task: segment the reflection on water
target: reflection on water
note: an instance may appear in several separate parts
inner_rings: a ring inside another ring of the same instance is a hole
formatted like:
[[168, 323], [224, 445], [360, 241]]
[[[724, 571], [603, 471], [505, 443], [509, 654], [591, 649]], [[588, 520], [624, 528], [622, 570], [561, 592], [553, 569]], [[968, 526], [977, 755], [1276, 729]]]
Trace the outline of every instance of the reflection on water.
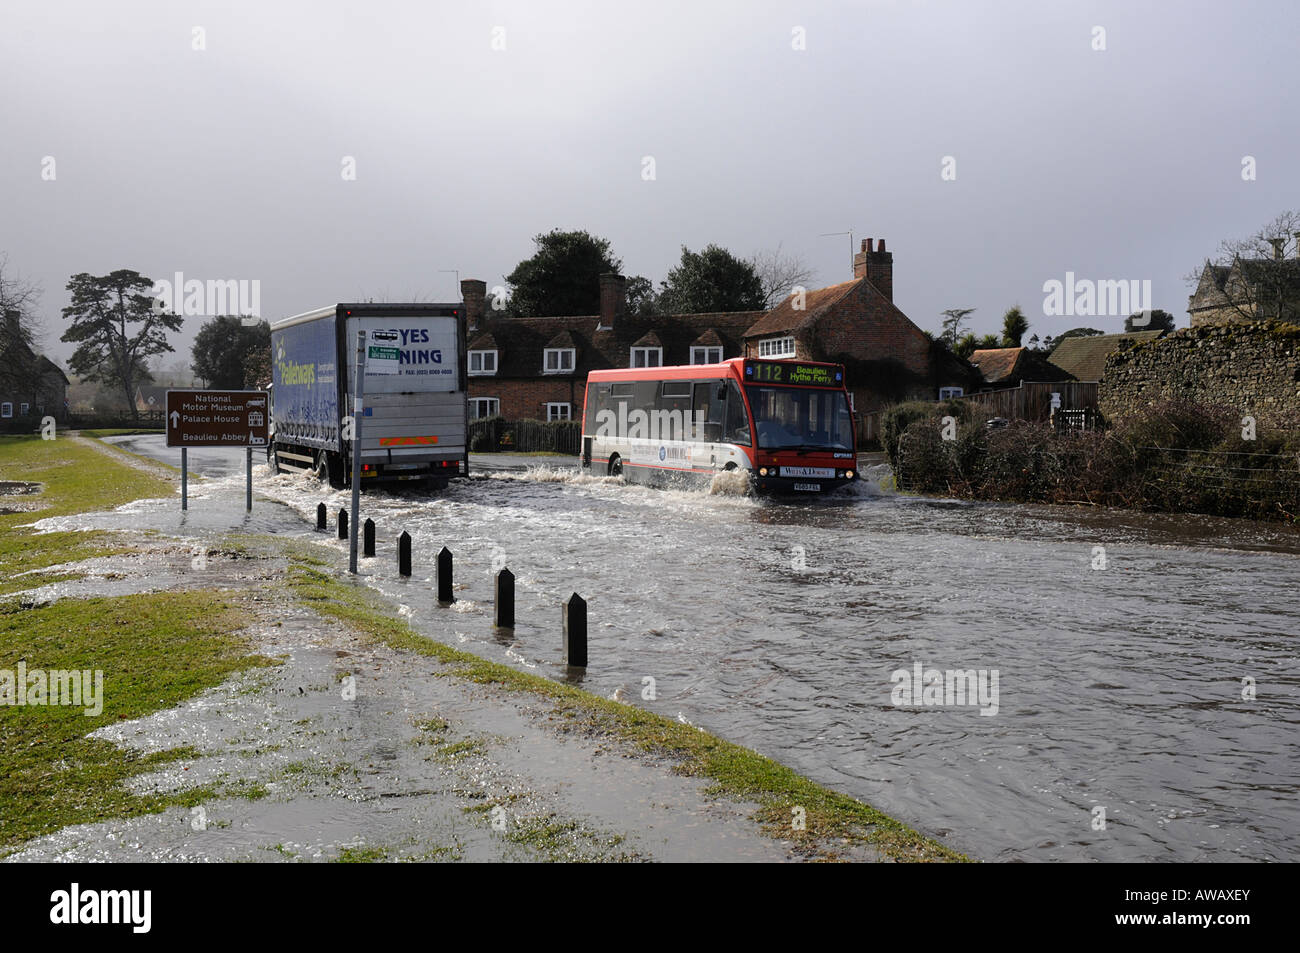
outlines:
[[[367, 495], [362, 506], [378, 525], [379, 557], [362, 565], [368, 581], [400, 602], [416, 627], [505, 663], [567, 679], [560, 655], [560, 602], [575, 590], [589, 600], [591, 662], [583, 686], [688, 721], [775, 757], [819, 781], [862, 798], [982, 859], [1027, 860], [1293, 860], [1300, 856], [1297, 629], [1300, 534], [1290, 528], [1208, 518], [900, 498], [868, 480], [841, 498], [780, 501], [696, 491], [656, 490], [554, 468], [458, 482], [438, 497]], [[990, 718], [971, 706], [893, 706], [891, 672], [916, 665], [941, 670], [997, 670], [999, 711]], [[282, 532], [308, 530], [317, 502], [346, 507], [348, 494], [258, 468], [257, 490], [285, 504], [260, 509]], [[516, 573], [518, 627], [509, 639], [491, 629], [491, 586], [494, 558]], [[444, 543], [455, 552], [460, 612], [435, 607], [433, 556]], [[404, 529], [414, 537], [415, 572], [408, 582], [396, 578], [392, 541]], [[225, 478], [232, 507], [242, 505], [240, 476]], [[655, 700], [640, 697], [646, 676], [654, 678]], [[1242, 698], [1245, 679], [1254, 679], [1257, 698]], [[1105, 809], [1106, 829], [1094, 829], [1097, 807]], [[202, 486], [220, 498], [223, 482]], [[1106, 569], [1093, 569], [1103, 546]]]

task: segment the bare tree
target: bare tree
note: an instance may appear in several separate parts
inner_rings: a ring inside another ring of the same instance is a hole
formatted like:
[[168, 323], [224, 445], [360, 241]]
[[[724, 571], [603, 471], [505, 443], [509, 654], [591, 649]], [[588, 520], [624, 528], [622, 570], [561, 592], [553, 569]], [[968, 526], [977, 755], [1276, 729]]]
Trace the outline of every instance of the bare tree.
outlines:
[[0, 253], [0, 392], [20, 392], [34, 379], [35, 352], [38, 342], [35, 320], [35, 308], [41, 294], [39, 287], [9, 270], [7, 256]]
[[756, 252], [750, 259], [751, 266], [760, 279], [765, 306], [769, 311], [794, 292], [796, 286], [806, 288], [811, 284], [816, 272], [799, 255], [783, 253], [779, 244], [775, 250]]

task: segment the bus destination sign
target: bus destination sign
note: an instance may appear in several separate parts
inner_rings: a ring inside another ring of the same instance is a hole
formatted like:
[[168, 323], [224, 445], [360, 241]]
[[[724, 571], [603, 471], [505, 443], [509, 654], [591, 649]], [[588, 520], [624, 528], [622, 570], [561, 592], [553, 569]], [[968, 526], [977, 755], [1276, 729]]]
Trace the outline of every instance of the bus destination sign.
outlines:
[[839, 387], [844, 383], [843, 367], [793, 362], [774, 362], [752, 361], [745, 364], [745, 382], [754, 382], [795, 385]]

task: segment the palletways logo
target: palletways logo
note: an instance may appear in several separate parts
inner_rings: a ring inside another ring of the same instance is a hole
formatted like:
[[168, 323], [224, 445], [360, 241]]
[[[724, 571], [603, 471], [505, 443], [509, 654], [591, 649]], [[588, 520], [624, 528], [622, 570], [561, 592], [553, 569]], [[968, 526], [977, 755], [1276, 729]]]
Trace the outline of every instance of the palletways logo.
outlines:
[[149, 933], [152, 923], [152, 890], [139, 890], [83, 889], [74, 881], [68, 890], [57, 890], [51, 893], [50, 923], [57, 925], [129, 925], [135, 934]]

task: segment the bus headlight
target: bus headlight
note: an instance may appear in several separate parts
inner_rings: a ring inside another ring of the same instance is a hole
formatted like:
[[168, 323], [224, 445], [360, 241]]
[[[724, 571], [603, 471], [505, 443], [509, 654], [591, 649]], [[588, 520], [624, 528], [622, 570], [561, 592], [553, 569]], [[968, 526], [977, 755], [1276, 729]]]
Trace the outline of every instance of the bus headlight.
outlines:
[[768, 468], [763, 467], [759, 469], [759, 475], [763, 477], [768, 476]]
[[846, 478], [850, 480], [854, 478], [854, 471], [848, 469], [845, 473]]

